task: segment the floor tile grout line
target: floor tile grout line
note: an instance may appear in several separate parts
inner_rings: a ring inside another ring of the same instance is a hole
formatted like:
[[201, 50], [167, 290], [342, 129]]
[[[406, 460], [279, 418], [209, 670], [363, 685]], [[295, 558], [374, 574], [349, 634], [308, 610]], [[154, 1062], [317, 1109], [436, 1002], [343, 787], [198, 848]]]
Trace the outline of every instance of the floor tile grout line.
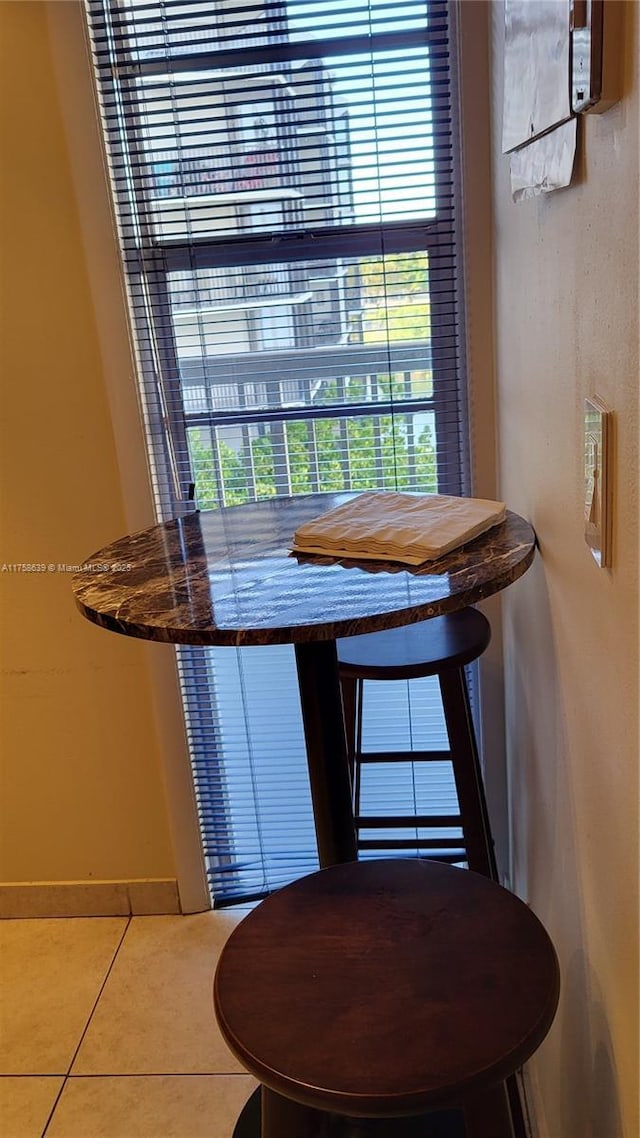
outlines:
[[118, 942], [112, 958], [87, 1019], [79, 1041], [72, 1056], [65, 1078], [69, 1076], [85, 1037], [109, 978], [117, 960], [119, 953], [132, 921], [132, 914], [127, 919], [123, 932]]
[[48, 1129], [52, 1120], [60, 1098], [65, 1088], [75, 1061], [108, 980], [131, 923], [133, 915], [129, 914], [104, 977], [89, 1013], [77, 1045], [71, 1057], [67, 1071], [48, 1117], [40, 1138], [45, 1138]]
[[196, 1073], [169, 1073], [109, 1075], [78, 1075], [74, 1076], [69, 1074], [62, 1076], [62, 1082], [48, 1115], [44, 1128], [41, 1133], [41, 1138], [46, 1138], [47, 1131], [52, 1121], [63, 1092], [70, 1079], [79, 1080], [112, 1078], [110, 1079], [151, 1078], [225, 1078], [234, 1077], [255, 1080], [248, 1072], [198, 1072]]
[[226, 1073], [201, 1072], [195, 1073], [170, 1074], [118, 1075], [81, 1075], [73, 1076], [69, 1074], [62, 1076], [62, 1082], [48, 1115], [44, 1128], [41, 1133], [41, 1138], [46, 1138], [46, 1134], [52, 1121], [63, 1092], [69, 1079], [132, 1078], [193, 1078], [197, 1077], [214, 1078], [228, 1078], [234, 1076], [238, 1078], [249, 1078], [253, 1082], [257, 1081], [247, 1072], [232, 1072]]
[[[60, 1076], [65, 1082], [69, 1080], [125, 1079], [188, 1078], [255, 1078], [247, 1071], [212, 1071], [208, 1070], [193, 1072], [170, 1072], [166, 1071], [142, 1072], [106, 1072]], [[26, 1076], [30, 1078], [35, 1076]]]
[[67, 1080], [67, 1076], [62, 1076], [62, 1081], [60, 1087], [47, 1117], [45, 1125], [42, 1131], [41, 1138], [45, 1138], [45, 1135], [59, 1102]]

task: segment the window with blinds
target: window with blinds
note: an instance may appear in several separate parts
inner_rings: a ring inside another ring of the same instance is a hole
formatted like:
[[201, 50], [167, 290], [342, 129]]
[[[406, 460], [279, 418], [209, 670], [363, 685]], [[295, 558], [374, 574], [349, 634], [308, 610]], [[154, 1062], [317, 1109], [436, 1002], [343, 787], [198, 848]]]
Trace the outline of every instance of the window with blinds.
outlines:
[[[212, 509], [275, 495], [377, 488], [469, 493], [458, 224], [456, 111], [450, 7], [439, 0], [155, 0], [87, 0], [88, 19], [135, 334], [158, 515], [164, 519], [193, 508]], [[315, 868], [317, 862], [292, 649], [179, 649], [178, 655], [205, 854], [215, 903], [261, 894]], [[377, 686], [366, 728], [370, 747], [443, 748], [444, 726], [435, 687], [428, 681]], [[363, 792], [363, 805], [380, 814], [379, 797], [440, 814], [454, 811], [452, 772], [435, 763], [420, 771], [377, 766]]]

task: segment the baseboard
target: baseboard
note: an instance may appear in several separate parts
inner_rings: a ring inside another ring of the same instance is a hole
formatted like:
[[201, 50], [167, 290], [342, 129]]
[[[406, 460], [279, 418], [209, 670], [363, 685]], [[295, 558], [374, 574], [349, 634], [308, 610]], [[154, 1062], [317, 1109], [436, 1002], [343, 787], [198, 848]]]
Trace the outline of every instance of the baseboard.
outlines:
[[139, 879], [126, 881], [15, 882], [0, 883], [0, 918], [37, 918], [177, 914], [181, 912], [176, 879]]

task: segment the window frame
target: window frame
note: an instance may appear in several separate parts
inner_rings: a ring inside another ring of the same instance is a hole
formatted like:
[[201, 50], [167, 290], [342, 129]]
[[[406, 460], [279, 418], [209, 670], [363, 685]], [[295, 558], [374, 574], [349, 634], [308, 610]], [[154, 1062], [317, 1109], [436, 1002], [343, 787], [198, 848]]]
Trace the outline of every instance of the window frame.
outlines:
[[[266, 412], [264, 408], [251, 411], [174, 414], [175, 398], [180, 382], [176, 348], [167, 334], [172, 322], [168, 319], [159, 338], [149, 325], [141, 338], [147, 337], [151, 347], [146, 369], [164, 372], [167, 384], [158, 383], [155, 403], [147, 406], [147, 415], [160, 424], [166, 416], [173, 417], [173, 438], [179, 440], [178, 451], [187, 456], [186, 427], [201, 424], [209, 426], [276, 419], [287, 421], [345, 415], [345, 405]], [[145, 249], [140, 279], [130, 278], [130, 288], [142, 297], [150, 279], [155, 290], [151, 307], [154, 312], [169, 312], [168, 290], [159, 283], [170, 271], [239, 263], [238, 243], [197, 238], [188, 245], [167, 239], [159, 242], [154, 235]], [[315, 256], [322, 242], [324, 256], [332, 243], [341, 255], [379, 255], [379, 225], [335, 228], [306, 234], [304, 238], [290, 237], [286, 257], [291, 261], [309, 259], [308, 237], [312, 236]], [[435, 258], [443, 243], [450, 245], [450, 235], [441, 235], [442, 222], [436, 221], [423, 226], [385, 225], [385, 252], [427, 251]], [[173, 513], [193, 508], [189, 501], [191, 474], [176, 457], [176, 448], [169, 446], [155, 455], [159, 481], [172, 479], [174, 486]], [[448, 438], [460, 454], [460, 422], [450, 423], [451, 415], [449, 406], [439, 407], [435, 399], [423, 402], [411, 401], [409, 410], [433, 409], [438, 416], [439, 438]], [[434, 333], [434, 372], [450, 367], [457, 353], [446, 335], [440, 338]], [[242, 243], [242, 264], [251, 265], [267, 264], [267, 237]], [[445, 493], [464, 493], [469, 491], [469, 472], [468, 467], [456, 478], [450, 478], [452, 464], [442, 471], [440, 490]], [[403, 407], [395, 402], [348, 406], [348, 416], [402, 413]], [[458, 272], [443, 271], [439, 281], [445, 294], [453, 286], [457, 291], [459, 314], [458, 324], [464, 326], [463, 299]], [[459, 352], [456, 360], [461, 396], [464, 397], [464, 352]], [[345, 54], [347, 40], [337, 40], [336, 53]], [[143, 305], [134, 302], [137, 321], [141, 319]], [[308, 45], [300, 44], [299, 57], [308, 57]], [[318, 44], [313, 52], [324, 56], [324, 47]], [[154, 352], [163, 363], [158, 370]], [[231, 61], [239, 58], [226, 52]], [[275, 46], [282, 57], [282, 45]], [[416, 45], [411, 33], [411, 46]], [[242, 51], [243, 62], [248, 55]]]
[[[460, 270], [462, 247], [457, 223], [455, 251], [451, 249], [452, 219], [452, 194], [459, 199], [460, 175], [458, 145], [435, 147], [435, 219], [426, 221], [363, 223], [288, 231], [277, 252], [278, 264], [339, 257], [377, 257], [390, 254], [421, 252], [428, 254], [431, 309], [430, 357], [434, 379], [434, 394], [425, 400], [397, 401], [315, 407], [195, 412], [185, 409], [178, 353], [172, 329], [171, 308], [167, 279], [171, 272], [273, 264], [273, 233], [228, 239], [188, 234], [186, 240], [159, 236], [153, 229], [141, 167], [131, 169], [117, 132], [110, 130], [109, 139], [120, 169], [129, 169], [130, 193], [113, 185], [118, 207], [133, 231], [139, 226], [139, 275], [129, 265], [131, 298], [138, 343], [152, 346], [139, 361], [144, 374], [156, 374], [155, 400], [150, 399], [147, 385], [147, 416], [155, 421], [149, 432], [153, 440], [156, 482], [173, 489], [172, 502], [158, 501], [159, 516], [171, 517], [193, 508], [194, 474], [189, 465], [188, 427], [201, 426], [210, 428], [276, 421], [283, 423], [317, 418], [381, 416], [432, 411], [436, 426], [438, 491], [445, 494], [469, 494], [471, 484], [465, 351], [446, 320], [452, 309], [451, 295], [457, 310], [457, 328], [464, 328], [464, 295]], [[309, 59], [309, 43], [305, 40], [210, 52], [172, 53], [164, 59], [139, 59], [131, 45], [129, 67], [118, 66], [107, 80], [114, 107], [128, 92], [130, 109], [120, 113], [120, 127], [134, 152], [143, 150], [140, 121], [134, 112], [136, 85], [140, 77], [222, 71], [229, 67], [283, 63]], [[435, 118], [447, 113], [446, 136], [459, 134], [459, 123], [452, 111], [455, 104], [455, 12], [447, 0], [429, 0], [436, 16], [435, 28], [329, 38], [313, 41], [313, 58], [318, 59], [418, 47], [449, 55], [447, 94], [433, 97]], [[126, 0], [111, 0], [110, 12], [124, 11], [122, 25], [126, 27]], [[458, 407], [452, 408], [450, 393], [452, 375], [456, 377]], [[163, 421], [167, 426], [167, 439], [158, 447]], [[445, 13], [448, 27], [445, 40], [439, 22]], [[131, 248], [131, 240], [120, 228], [123, 246]], [[295, 348], [297, 362], [302, 362], [303, 349]], [[87, 0], [90, 9], [96, 0]]]

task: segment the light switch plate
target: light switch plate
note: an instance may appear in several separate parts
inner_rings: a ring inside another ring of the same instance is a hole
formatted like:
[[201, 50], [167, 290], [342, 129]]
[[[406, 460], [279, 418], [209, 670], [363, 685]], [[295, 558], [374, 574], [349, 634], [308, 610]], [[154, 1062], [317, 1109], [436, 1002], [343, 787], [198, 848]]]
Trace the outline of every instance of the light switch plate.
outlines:
[[592, 396], [584, 401], [584, 474], [585, 492], [584, 513], [585, 539], [599, 567], [610, 567], [612, 562], [612, 506], [613, 502], [612, 483], [613, 413], [598, 396]]

